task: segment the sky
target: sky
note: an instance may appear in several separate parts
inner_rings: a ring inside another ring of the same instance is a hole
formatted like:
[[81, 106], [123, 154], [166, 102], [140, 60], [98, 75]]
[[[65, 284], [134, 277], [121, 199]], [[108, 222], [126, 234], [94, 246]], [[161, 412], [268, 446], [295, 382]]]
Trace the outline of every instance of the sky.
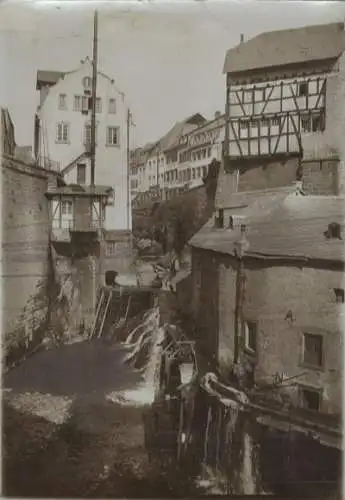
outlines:
[[15, 126], [16, 142], [20, 145], [32, 145], [34, 116], [38, 101], [36, 89], [36, 74], [38, 69], [69, 71], [78, 67], [81, 59], [92, 54], [93, 11], [97, 7], [99, 14], [99, 69], [115, 79], [117, 87], [124, 92], [135, 123], [133, 131], [132, 146], [156, 140], [167, 132], [175, 123], [198, 111], [208, 118], [212, 118], [217, 110], [224, 111], [225, 93], [225, 79], [222, 72], [226, 51], [239, 43], [241, 33], [247, 39], [265, 31], [345, 20], [345, 2], [262, 0], [181, 0], [177, 1], [149, 0], [134, 1], [114, 0], [102, 3], [89, 0], [79, 1], [3, 0], [0, 4], [0, 58], [2, 73], [0, 80], [0, 105], [8, 107]]

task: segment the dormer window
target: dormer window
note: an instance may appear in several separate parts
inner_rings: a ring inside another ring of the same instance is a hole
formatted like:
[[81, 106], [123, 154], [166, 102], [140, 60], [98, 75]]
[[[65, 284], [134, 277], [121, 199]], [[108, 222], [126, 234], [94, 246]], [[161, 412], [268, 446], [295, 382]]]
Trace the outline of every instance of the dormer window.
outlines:
[[330, 223], [327, 230], [325, 233], [326, 238], [331, 239], [337, 239], [341, 240], [342, 239], [341, 232], [341, 227], [339, 223]]

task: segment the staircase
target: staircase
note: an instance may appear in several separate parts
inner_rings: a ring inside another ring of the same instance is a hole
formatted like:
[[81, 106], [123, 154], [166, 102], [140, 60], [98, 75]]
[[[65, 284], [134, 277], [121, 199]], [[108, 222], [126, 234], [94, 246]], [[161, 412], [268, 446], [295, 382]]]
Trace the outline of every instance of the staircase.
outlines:
[[72, 160], [67, 166], [62, 169], [61, 170], [61, 175], [63, 176], [69, 173], [74, 167], [77, 163], [83, 159], [88, 157], [89, 155], [89, 151], [85, 150], [87, 151], [82, 152], [79, 156]]

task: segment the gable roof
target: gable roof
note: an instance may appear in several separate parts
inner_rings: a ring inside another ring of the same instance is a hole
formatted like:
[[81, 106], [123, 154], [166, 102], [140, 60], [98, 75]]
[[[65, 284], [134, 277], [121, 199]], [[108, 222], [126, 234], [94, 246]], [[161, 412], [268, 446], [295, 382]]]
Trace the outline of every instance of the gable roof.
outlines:
[[[344, 262], [344, 241], [337, 239], [327, 239], [325, 233], [330, 223], [338, 223], [343, 229], [344, 223], [344, 218], [343, 214], [345, 198], [332, 196], [304, 196], [288, 193], [275, 204], [268, 196], [266, 200], [261, 199], [261, 206], [255, 201], [249, 205], [236, 208], [234, 203], [234, 209], [230, 213], [243, 216], [243, 222], [246, 226], [246, 236], [250, 246], [244, 254], [251, 257], [271, 259], [286, 258], [301, 260], [328, 260], [340, 262]], [[240, 228], [230, 229], [214, 229], [211, 219], [188, 243], [193, 247], [231, 255], [235, 255], [235, 242], [240, 238]]]
[[43, 70], [38, 70], [37, 73], [36, 90], [40, 90], [42, 86], [49, 85], [51, 86], [56, 84], [60, 78], [64, 77], [66, 73], [66, 72], [57, 71]]
[[345, 49], [345, 35], [343, 23], [330, 23], [332, 24], [317, 25], [262, 33], [255, 37], [232, 48], [227, 52], [224, 65], [223, 73], [236, 73], [248, 71], [256, 69], [273, 67], [306, 62], [311, 61], [333, 59], [339, 57]]

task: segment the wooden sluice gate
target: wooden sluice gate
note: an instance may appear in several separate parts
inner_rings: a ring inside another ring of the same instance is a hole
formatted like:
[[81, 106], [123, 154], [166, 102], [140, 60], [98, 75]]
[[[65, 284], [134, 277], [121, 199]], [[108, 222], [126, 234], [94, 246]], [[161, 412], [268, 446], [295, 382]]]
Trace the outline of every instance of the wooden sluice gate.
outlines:
[[152, 308], [154, 304], [154, 291], [148, 288], [140, 288], [116, 286], [112, 287], [108, 286], [102, 286], [99, 291], [96, 306], [95, 317], [92, 329], [90, 335], [90, 339], [95, 338], [100, 338], [104, 336], [110, 336], [115, 333], [116, 328], [122, 328], [134, 318]]

